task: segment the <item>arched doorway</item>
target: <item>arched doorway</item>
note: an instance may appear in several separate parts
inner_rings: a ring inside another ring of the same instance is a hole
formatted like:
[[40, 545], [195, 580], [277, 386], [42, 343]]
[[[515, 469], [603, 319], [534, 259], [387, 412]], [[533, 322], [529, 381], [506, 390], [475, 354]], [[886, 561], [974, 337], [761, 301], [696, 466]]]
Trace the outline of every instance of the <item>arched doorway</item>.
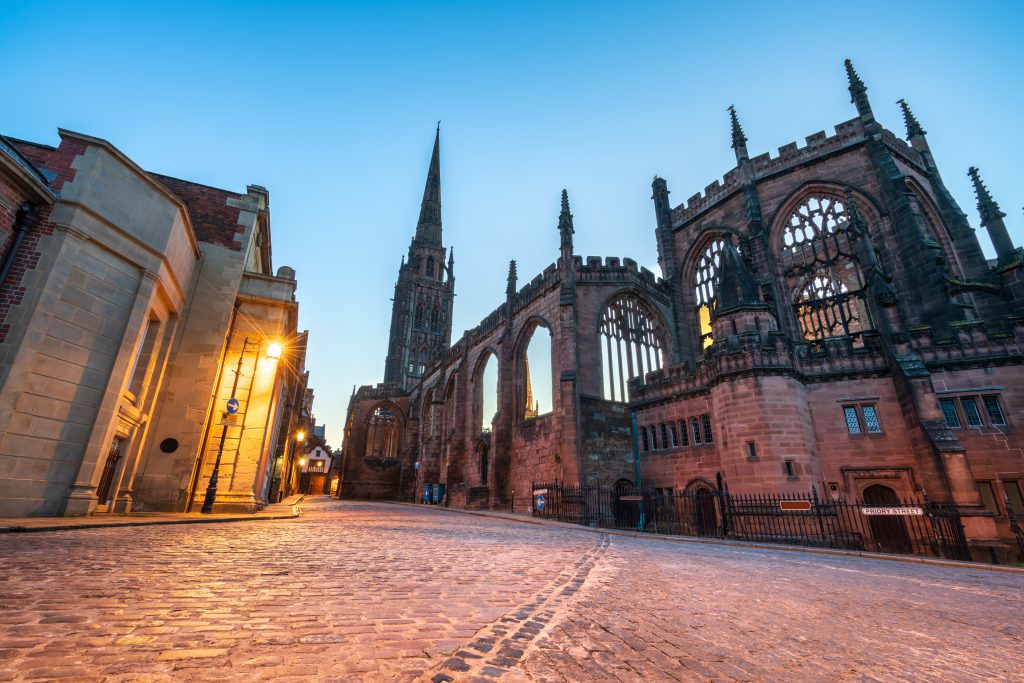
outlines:
[[[872, 537], [880, 552], [903, 553], [911, 553], [913, 549], [904, 521], [899, 515], [868, 515], [869, 523]], [[864, 489], [862, 496], [865, 505], [881, 507], [900, 507], [901, 503], [895, 491], [890, 487], [880, 484], [873, 484]]]
[[716, 535], [718, 523], [713, 492], [705, 486], [699, 486], [693, 490], [692, 504], [694, 523], [698, 536], [712, 536]]
[[615, 483], [612, 493], [612, 511], [616, 529], [634, 529], [638, 527], [640, 518], [640, 500], [623, 500], [624, 497], [637, 497], [639, 493], [635, 484], [627, 479], [620, 479]]
[[489, 467], [489, 446], [485, 443], [480, 445], [479, 450], [479, 459], [480, 485], [484, 486], [488, 485]]

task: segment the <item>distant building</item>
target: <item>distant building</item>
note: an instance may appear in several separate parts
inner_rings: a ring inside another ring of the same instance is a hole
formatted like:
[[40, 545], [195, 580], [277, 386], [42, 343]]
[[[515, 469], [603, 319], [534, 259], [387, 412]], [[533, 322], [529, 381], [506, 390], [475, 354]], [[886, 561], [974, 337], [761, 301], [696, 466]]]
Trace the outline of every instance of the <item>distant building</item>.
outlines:
[[[1002, 553], [1013, 540], [1007, 520], [1010, 508], [1024, 513], [1024, 444], [1019, 423], [1024, 412], [1024, 258], [1010, 238], [998, 206], [972, 167], [981, 221], [995, 247], [996, 259], [986, 261], [973, 228], [944, 184], [922, 127], [904, 103], [906, 141], [876, 121], [862, 81], [847, 61], [848, 86], [858, 116], [771, 154], [751, 157], [735, 110], [730, 111], [736, 167], [682, 204], [672, 205], [665, 180], [653, 179], [656, 239], [663, 280], [629, 259], [580, 257], [573, 253], [574, 225], [564, 191], [558, 225], [562, 245], [557, 261], [521, 288], [512, 262], [505, 301], [449, 347], [454, 265], [450, 248], [445, 269], [440, 216], [440, 167], [435, 143], [418, 227], [396, 285], [384, 384], [361, 387], [350, 399], [343, 448], [341, 497], [417, 499], [425, 483], [441, 483], [450, 505], [527, 510], [535, 482], [634, 484], [632, 413], [645, 484], [664, 491], [717, 492], [719, 474], [733, 492], [810, 492], [885, 505], [926, 494], [932, 501], [956, 503], [975, 554], [986, 559], [989, 545]], [[550, 357], [551, 405], [537, 410], [527, 397], [536, 383], [533, 338], [539, 334]], [[483, 373], [497, 362], [497, 416], [483, 415]]]
[[219, 451], [220, 462], [216, 510], [255, 510], [265, 502], [272, 445], [280, 428], [282, 399], [296, 382], [305, 346], [297, 347], [294, 270], [284, 267], [272, 273], [268, 190], [252, 184], [241, 194], [147, 172], [105, 140], [61, 129], [58, 148], [0, 137], [0, 228], [5, 234], [0, 320], [0, 515], [82, 515], [97, 511], [199, 509]]

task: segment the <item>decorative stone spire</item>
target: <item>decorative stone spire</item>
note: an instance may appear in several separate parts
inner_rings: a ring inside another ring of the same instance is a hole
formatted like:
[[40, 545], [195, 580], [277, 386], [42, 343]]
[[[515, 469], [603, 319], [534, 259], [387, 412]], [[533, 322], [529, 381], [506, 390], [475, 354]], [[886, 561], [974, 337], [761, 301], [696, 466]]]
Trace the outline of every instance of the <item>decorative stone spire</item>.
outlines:
[[517, 269], [515, 260], [510, 260], [509, 266], [508, 277], [506, 292], [507, 297], [511, 298], [517, 293]]
[[903, 98], [897, 101], [902, 110], [907, 131], [907, 136], [908, 140], [918, 136], [922, 136], [926, 135], [926, 131], [922, 127]]
[[561, 237], [561, 247], [565, 250], [567, 247], [571, 256], [573, 246], [573, 233], [574, 235], [573, 217], [570, 212], [567, 191], [563, 188], [561, 199], [561, 211], [559, 217], [558, 229]]
[[978, 201], [977, 206], [981, 219], [981, 223], [987, 230], [997, 253], [1000, 263], [1011, 259], [1015, 248], [1003, 220], [1005, 215], [991, 196], [980, 177], [977, 167], [971, 167], [968, 172], [974, 186]]
[[449, 279], [454, 278], [454, 247], [449, 247], [448, 269], [448, 273]]
[[859, 115], [863, 118], [873, 120], [873, 115], [867, 95], [867, 88], [853, 67], [851, 60], [847, 59], [844, 62], [849, 82], [849, 89], [851, 96], [851, 102], [855, 104]]
[[845, 204], [846, 212], [849, 217], [849, 224], [847, 231], [856, 238], [867, 234], [867, 224], [860, 211], [855, 199], [851, 191], [848, 187], [845, 191]]
[[746, 145], [747, 139], [742, 129], [734, 106], [730, 105], [728, 109], [730, 115], [731, 125], [731, 132], [732, 142], [731, 146], [734, 150], [736, 155], [737, 163], [741, 163], [749, 158]]
[[719, 316], [730, 311], [751, 306], [764, 307], [764, 303], [760, 298], [756, 281], [753, 274], [731, 238], [726, 238], [720, 256], [720, 263], [716, 293], [715, 316]]
[[441, 244], [441, 232], [442, 228], [441, 215], [439, 144], [439, 122], [429, 167], [421, 207], [420, 217], [417, 226], [415, 240], [421, 242]]

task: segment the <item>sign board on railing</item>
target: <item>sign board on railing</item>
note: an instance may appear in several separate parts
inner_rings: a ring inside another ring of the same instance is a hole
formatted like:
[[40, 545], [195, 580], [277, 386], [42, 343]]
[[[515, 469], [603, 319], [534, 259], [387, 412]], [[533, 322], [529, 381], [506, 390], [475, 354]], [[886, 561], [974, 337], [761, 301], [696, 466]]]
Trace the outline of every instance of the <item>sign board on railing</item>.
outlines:
[[811, 508], [811, 501], [787, 500], [779, 500], [779, 508], [784, 511], [809, 511]]
[[861, 509], [863, 515], [907, 516], [920, 516], [924, 515], [924, 511], [921, 507], [911, 506], [900, 506], [896, 507], [865, 507]]

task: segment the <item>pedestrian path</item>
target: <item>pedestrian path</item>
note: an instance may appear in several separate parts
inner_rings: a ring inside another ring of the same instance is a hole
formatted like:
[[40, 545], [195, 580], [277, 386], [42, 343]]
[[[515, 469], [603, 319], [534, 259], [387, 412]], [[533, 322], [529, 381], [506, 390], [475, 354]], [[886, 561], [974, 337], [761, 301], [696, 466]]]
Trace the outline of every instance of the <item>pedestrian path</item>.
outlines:
[[256, 513], [226, 513], [216, 514], [184, 513], [139, 512], [120, 514], [110, 514], [102, 513], [84, 517], [16, 517], [0, 518], [0, 533], [63, 531], [81, 529], [176, 524], [201, 524], [282, 519], [290, 519], [300, 516], [300, 503], [305, 495], [299, 494], [289, 497], [276, 504], [269, 505]]

